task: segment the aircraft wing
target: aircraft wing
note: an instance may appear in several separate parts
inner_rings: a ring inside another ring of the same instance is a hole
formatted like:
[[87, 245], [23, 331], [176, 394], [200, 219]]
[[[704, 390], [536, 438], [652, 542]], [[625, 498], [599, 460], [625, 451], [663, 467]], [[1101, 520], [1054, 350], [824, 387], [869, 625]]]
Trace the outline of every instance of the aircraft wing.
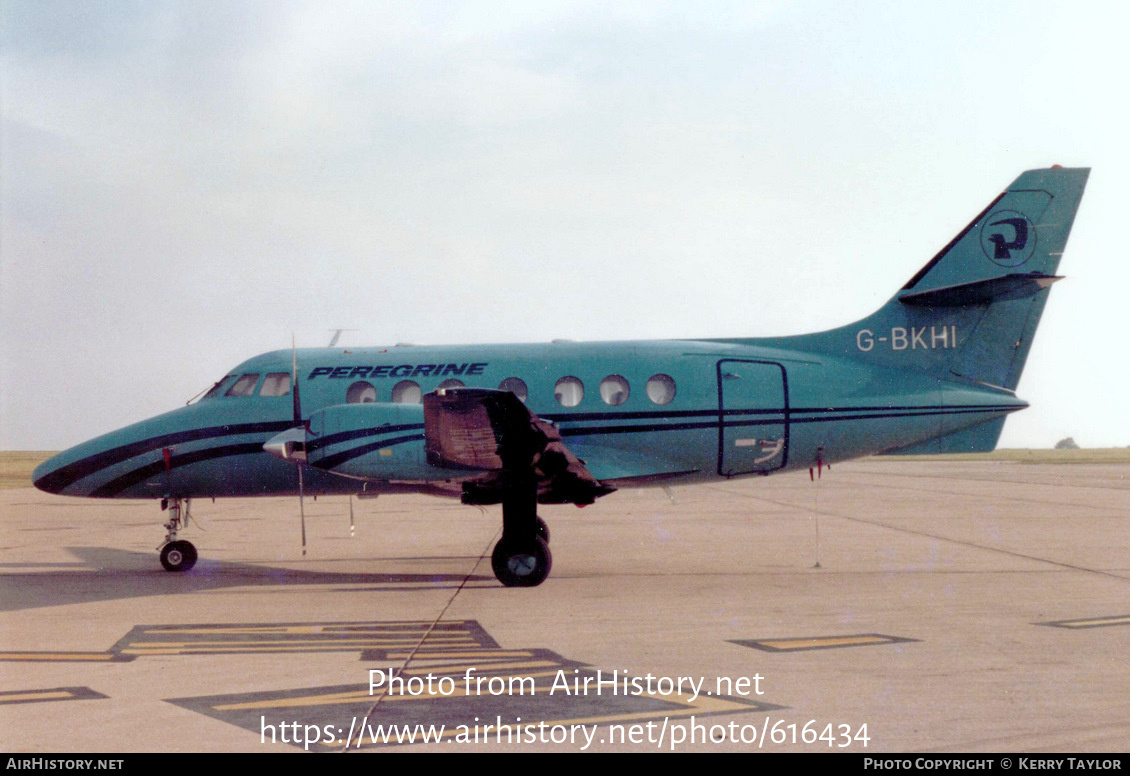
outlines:
[[604, 484], [618, 486], [640, 486], [650, 484], [660, 484], [665, 480], [693, 474], [700, 470], [687, 467], [684, 462], [669, 459], [652, 450], [645, 452], [617, 447], [592, 441], [587, 437], [572, 437], [569, 443], [571, 451], [584, 461], [591, 472]]
[[559, 432], [552, 424], [537, 417], [512, 392], [470, 388], [456, 388], [429, 393], [423, 397], [425, 447], [428, 463], [438, 467], [488, 473], [466, 483], [463, 495], [464, 502], [479, 504], [500, 503], [505, 486], [517, 479], [536, 477], [539, 503], [571, 503], [581, 506], [593, 503], [595, 499], [616, 489], [597, 480], [563, 442]]

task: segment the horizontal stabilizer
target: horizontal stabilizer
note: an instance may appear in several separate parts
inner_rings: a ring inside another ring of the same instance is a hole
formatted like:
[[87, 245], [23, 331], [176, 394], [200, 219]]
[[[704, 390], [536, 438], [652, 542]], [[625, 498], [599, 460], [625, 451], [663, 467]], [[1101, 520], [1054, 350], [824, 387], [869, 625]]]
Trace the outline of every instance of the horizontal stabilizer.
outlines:
[[898, 296], [898, 300], [905, 304], [935, 308], [940, 307], [957, 307], [987, 303], [998, 300], [1022, 299], [1034, 295], [1063, 277], [1034, 272], [1032, 273], [1013, 273], [992, 278], [933, 289], [907, 292]]

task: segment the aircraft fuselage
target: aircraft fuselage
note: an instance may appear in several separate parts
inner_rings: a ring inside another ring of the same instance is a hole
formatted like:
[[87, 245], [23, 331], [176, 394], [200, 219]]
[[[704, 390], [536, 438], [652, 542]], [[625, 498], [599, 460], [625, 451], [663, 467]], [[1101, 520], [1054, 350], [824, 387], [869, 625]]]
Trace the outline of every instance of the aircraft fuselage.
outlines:
[[[556, 425], [565, 441], [597, 479], [620, 486], [769, 474], [885, 452], [999, 418], [1026, 405], [1010, 393], [962, 381], [944, 382], [908, 369], [875, 365], [856, 358], [712, 341], [662, 341], [474, 346], [280, 350], [255, 357], [234, 368], [214, 394], [197, 403], [115, 431], [64, 452], [37, 481], [38, 487], [65, 495], [130, 498], [284, 495], [298, 493], [295, 466], [264, 451], [266, 441], [293, 426], [291, 394], [262, 396], [268, 375], [289, 374], [295, 356], [303, 417], [350, 403], [360, 385], [372, 388], [357, 409], [378, 413], [370, 428], [359, 427], [321, 450], [325, 464], [306, 467], [306, 493], [338, 494], [420, 489], [428, 492], [459, 477], [459, 472], [433, 468], [425, 461], [423, 419], [412, 416], [419, 396], [453, 379], [469, 387], [496, 389], [517, 377], [526, 387], [526, 404], [535, 415]], [[243, 395], [224, 395], [244, 375], [257, 375]], [[410, 404], [391, 402], [397, 384]], [[560, 380], [568, 383], [563, 400]]]

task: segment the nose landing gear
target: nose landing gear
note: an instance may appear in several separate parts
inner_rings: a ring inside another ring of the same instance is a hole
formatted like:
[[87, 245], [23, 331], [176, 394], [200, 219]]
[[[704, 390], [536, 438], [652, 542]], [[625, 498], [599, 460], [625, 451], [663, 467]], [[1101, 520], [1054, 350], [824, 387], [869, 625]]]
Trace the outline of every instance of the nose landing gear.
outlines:
[[189, 571], [196, 563], [198, 556], [195, 546], [190, 542], [178, 539], [178, 531], [187, 524], [189, 513], [189, 499], [184, 499], [182, 516], [182, 500], [178, 498], [162, 499], [162, 509], [167, 508], [169, 512], [169, 520], [164, 525], [167, 531], [164, 544], [161, 548], [160, 559], [162, 565], [166, 571], [175, 572]]

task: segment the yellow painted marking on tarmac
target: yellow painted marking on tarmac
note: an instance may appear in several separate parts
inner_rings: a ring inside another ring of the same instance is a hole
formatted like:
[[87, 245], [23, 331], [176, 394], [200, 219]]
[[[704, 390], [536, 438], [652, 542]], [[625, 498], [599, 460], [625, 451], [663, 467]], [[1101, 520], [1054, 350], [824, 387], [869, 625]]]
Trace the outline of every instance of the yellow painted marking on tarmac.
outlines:
[[0, 704], [33, 701], [61, 699], [73, 698], [74, 694], [68, 691], [34, 691], [32, 692], [10, 693], [0, 693]]
[[387, 647], [369, 642], [325, 642], [296, 644], [285, 642], [222, 642], [209, 644], [188, 642], [182, 645], [172, 644], [135, 644], [119, 649], [120, 654], [139, 654], [181, 652], [190, 653], [213, 652], [280, 651], [304, 650], [312, 652], [329, 651], [346, 651], [383, 650]]
[[[197, 646], [220, 646], [229, 645], [235, 647], [241, 647], [253, 644], [266, 646], [271, 645], [288, 645], [344, 646], [355, 645], [361, 646], [378, 645], [387, 645], [386, 641], [380, 641], [369, 638], [342, 638], [333, 640], [313, 639], [290, 639], [275, 641], [268, 640], [264, 641], [192, 641], [144, 641], [132, 643], [130, 648], [165, 648], [176, 647], [191, 648]], [[463, 640], [456, 645], [474, 647], [475, 643], [468, 640]], [[397, 640], [397, 646], [417, 643], [412, 640]]]
[[[388, 636], [420, 636], [426, 631], [426, 627], [407, 628], [394, 630], [390, 628], [372, 628], [362, 625], [315, 625], [311, 626], [250, 626], [232, 627], [212, 626], [191, 628], [175, 627], [146, 629], [143, 633], [152, 634], [280, 635], [309, 635], [344, 634], [358, 637], [367, 636], [376, 638]], [[430, 633], [428, 638], [471, 638], [467, 630], [441, 630]]]
[[[509, 657], [533, 657], [529, 651], [513, 651], [485, 648], [478, 651], [449, 651], [445, 650], [427, 651], [423, 650], [414, 654], [413, 658], [414, 662], [426, 659], [444, 658], [449, 657], [463, 659], [487, 659]], [[388, 659], [391, 661], [405, 658], [409, 656], [410, 652], [389, 652]]]
[[[284, 643], [275, 644], [247, 644], [210, 647], [158, 648], [150, 649], [137, 647], [123, 648], [119, 654], [140, 656], [149, 655], [206, 654], [228, 654], [278, 652], [305, 652], [342, 651], [340, 646], [326, 645], [322, 647], [306, 645], [290, 646]], [[360, 650], [359, 646], [353, 645], [351, 649]]]
[[[561, 664], [551, 660], [541, 660], [539, 661], [507, 661], [495, 664], [489, 662], [454, 666], [445, 666], [421, 667], [405, 670], [402, 675], [411, 676], [425, 676], [430, 673], [438, 678], [447, 676], [456, 677], [461, 677], [465, 676], [467, 669], [475, 669], [472, 679], [480, 677], [486, 680], [493, 675], [499, 675], [489, 673], [496, 671], [511, 671], [524, 668], [559, 668]], [[522, 675], [539, 676], [555, 676], [556, 670]]]
[[[0, 662], [111, 662], [126, 657], [188, 654], [371, 650], [398, 650], [396, 657], [401, 658], [419, 645], [416, 655], [418, 659], [450, 658], [455, 659], [497, 658], [490, 647], [483, 647], [477, 624], [458, 620], [443, 628], [427, 633], [430, 624], [417, 621], [385, 623], [337, 623], [306, 625], [172, 626], [160, 626], [141, 629], [144, 635], [174, 637], [174, 639], [137, 641], [110, 652], [0, 652]], [[209, 635], [219, 637], [212, 640], [197, 640], [178, 638], [193, 635]], [[504, 654], [528, 656], [529, 652], [511, 652]], [[224, 636], [253, 637], [226, 640]]]
[[113, 661], [116, 654], [103, 652], [81, 653], [20, 652], [0, 652], [0, 661], [23, 661], [27, 662], [44, 661], [98, 662]]
[[[207, 654], [273, 652], [306, 652], [341, 651], [345, 648], [359, 651], [376, 647], [371, 644], [354, 644], [328, 643], [292, 645], [286, 642], [262, 643], [235, 642], [218, 645], [195, 645], [188, 643], [183, 646], [160, 646], [150, 647], [143, 644], [120, 649], [118, 654], [139, 656], [144, 655]], [[417, 658], [423, 657], [435, 657], [437, 653], [426, 653], [422, 651], [416, 653]], [[404, 655], [392, 655], [389, 660], [398, 659]]]
[[876, 636], [857, 636], [853, 637], [837, 637], [802, 639], [782, 640], [773, 641], [767, 640], [757, 640], [758, 643], [771, 648], [781, 650], [811, 649], [821, 647], [853, 646], [857, 645], [890, 643], [892, 639]]

